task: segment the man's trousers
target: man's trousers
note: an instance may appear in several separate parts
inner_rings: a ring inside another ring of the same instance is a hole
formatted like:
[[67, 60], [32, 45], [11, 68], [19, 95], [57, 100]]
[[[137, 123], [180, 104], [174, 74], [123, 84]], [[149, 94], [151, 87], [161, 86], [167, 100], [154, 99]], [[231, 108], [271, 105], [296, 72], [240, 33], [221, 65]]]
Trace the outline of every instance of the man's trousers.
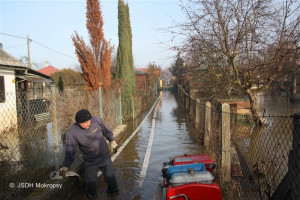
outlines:
[[86, 167], [85, 168], [85, 177], [86, 189], [87, 197], [91, 198], [99, 196], [98, 195], [97, 190], [98, 184], [98, 180], [97, 173], [99, 168], [101, 170], [104, 177], [104, 179], [107, 185], [107, 193], [113, 193], [118, 192], [118, 189], [113, 166], [111, 159], [109, 158], [108, 160], [101, 164], [93, 165]]

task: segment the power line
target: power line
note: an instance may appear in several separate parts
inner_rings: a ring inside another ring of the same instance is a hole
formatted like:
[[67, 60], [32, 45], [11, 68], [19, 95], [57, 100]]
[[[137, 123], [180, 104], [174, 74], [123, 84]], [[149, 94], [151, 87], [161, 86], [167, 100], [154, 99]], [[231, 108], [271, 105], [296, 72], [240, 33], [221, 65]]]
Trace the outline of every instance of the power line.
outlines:
[[31, 39], [31, 41], [39, 45], [52, 51], [65, 56], [70, 58], [75, 59], [74, 57], [67, 55], [63, 53], [57, 51], [46, 46], [35, 41]]
[[[37, 43], [36, 44], [41, 46], [56, 53], [60, 54], [67, 57], [74, 59], [77, 59], [73, 57], [60, 52], [50, 48], [45, 45], [42, 44], [32, 39], [30, 39], [30, 43], [31, 42]], [[1, 34], [13, 37], [27, 40], [27, 38], [18, 36], [5, 33], [1, 32], [0, 33]]]
[[9, 34], [0, 32], [1, 34], [9, 36], [18, 38], [22, 39], [26, 39], [27, 41], [27, 38], [22, 37]]
[[7, 47], [3, 47], [4, 49], [17, 48], [22, 46], [26, 46], [28, 44], [19, 44], [19, 45]]

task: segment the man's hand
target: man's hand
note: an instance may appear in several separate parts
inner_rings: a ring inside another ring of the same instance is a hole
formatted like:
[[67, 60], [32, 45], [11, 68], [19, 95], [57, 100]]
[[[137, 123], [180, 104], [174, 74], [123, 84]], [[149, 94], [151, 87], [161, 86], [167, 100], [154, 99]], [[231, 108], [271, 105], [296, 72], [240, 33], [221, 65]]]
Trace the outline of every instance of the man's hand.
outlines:
[[113, 153], [116, 153], [118, 149], [118, 146], [115, 140], [114, 140], [110, 142], [111, 146], [111, 149]]
[[65, 177], [65, 175], [68, 170], [68, 168], [66, 167], [62, 167], [61, 169], [60, 167], [59, 174], [64, 177]]
[[60, 172], [64, 171], [67, 172], [68, 170], [68, 168], [67, 167], [64, 167], [60, 168], [59, 172], [60, 170]]

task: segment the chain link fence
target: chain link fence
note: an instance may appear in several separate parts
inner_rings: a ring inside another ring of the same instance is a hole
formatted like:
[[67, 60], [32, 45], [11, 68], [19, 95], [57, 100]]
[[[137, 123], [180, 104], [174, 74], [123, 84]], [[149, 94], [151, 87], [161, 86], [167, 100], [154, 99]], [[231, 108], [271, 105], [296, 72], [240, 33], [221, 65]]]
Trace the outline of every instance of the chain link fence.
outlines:
[[[222, 189], [224, 199], [247, 199], [259, 200], [300, 199], [300, 115], [296, 114], [292, 116], [260, 116], [260, 125], [254, 122], [251, 114], [239, 114], [245, 112], [245, 107], [240, 113], [237, 109], [236, 105], [231, 106], [231, 109], [227, 112], [222, 111], [222, 106], [219, 102], [213, 103], [207, 103], [201, 99], [201, 106], [195, 106], [195, 99], [191, 99], [186, 92], [179, 88], [179, 97], [185, 104], [186, 108], [191, 116], [198, 112], [200, 116], [200, 126], [195, 123], [195, 126], [199, 126], [198, 130], [204, 139], [203, 143], [218, 167], [215, 170], [215, 175], [220, 182]], [[224, 149], [224, 129], [229, 128], [230, 132], [230, 171], [229, 173], [230, 181], [224, 181], [224, 172], [225, 168], [224, 156], [227, 152]], [[223, 118], [228, 115], [229, 123], [225, 124]]]
[[[92, 115], [98, 116], [102, 116], [108, 127], [113, 129], [122, 122], [121, 103], [119, 91], [110, 91], [104, 94], [100, 90], [86, 95], [85, 91], [70, 90], [66, 90], [60, 94], [53, 86], [50, 92], [44, 94], [42, 98], [36, 99], [30, 92], [6, 93], [4, 101], [0, 103], [0, 175], [0, 199], [22, 199], [22, 197], [36, 189], [32, 184], [39, 183], [46, 183], [49, 179], [50, 173], [60, 167], [64, 159], [64, 146], [67, 133], [70, 126], [75, 120], [75, 115], [78, 110], [83, 109], [88, 109]], [[80, 163], [81, 155], [77, 152], [77, 157]]]
[[[299, 134], [299, 129], [296, 131], [294, 123], [295, 120], [293, 116], [267, 116], [261, 117], [262, 124], [256, 124], [253, 120], [252, 116], [248, 114], [238, 114], [230, 111], [230, 121], [231, 145], [231, 181], [222, 183], [222, 189], [224, 189], [225, 199], [251, 199], [255, 200], [280, 199], [299, 199], [299, 192], [288, 187], [285, 189], [280, 186], [289, 172], [300, 171], [299, 165], [295, 165], [291, 168], [289, 163], [299, 162], [300, 154], [296, 155], [292, 153], [293, 142], [297, 142], [296, 147], [299, 148], [300, 144], [295, 138], [295, 134]], [[211, 109], [211, 127], [208, 148], [215, 160], [218, 167], [215, 174], [222, 180], [223, 161], [222, 154], [223, 145], [222, 138], [222, 113], [224, 114], [220, 106], [212, 104], [211, 108], [205, 107], [205, 109]], [[290, 182], [286, 182], [285, 186], [289, 185], [296, 188], [300, 189], [300, 183], [292, 180], [293, 178], [289, 177]], [[284, 190], [284, 197], [275, 197], [275, 192]]]
[[[265, 116], [261, 119], [263, 123], [262, 125], [256, 124], [249, 115], [245, 115], [231, 114], [231, 123], [232, 145], [236, 150], [240, 163], [241, 173], [232, 179], [240, 183], [239, 184], [244, 196], [254, 199], [269, 199], [272, 197], [282, 181], [289, 171], [300, 170], [299, 165], [297, 169], [289, 169], [289, 162], [296, 160], [299, 155], [295, 156], [291, 154], [293, 141], [295, 141], [293, 135], [293, 131], [296, 131], [294, 125], [294, 118], [290, 116]], [[290, 191], [286, 198], [295, 199], [294, 191]], [[291, 155], [291, 160], [289, 161], [289, 155]], [[300, 144], [298, 143], [298, 149]], [[299, 189], [300, 185], [297, 186]]]

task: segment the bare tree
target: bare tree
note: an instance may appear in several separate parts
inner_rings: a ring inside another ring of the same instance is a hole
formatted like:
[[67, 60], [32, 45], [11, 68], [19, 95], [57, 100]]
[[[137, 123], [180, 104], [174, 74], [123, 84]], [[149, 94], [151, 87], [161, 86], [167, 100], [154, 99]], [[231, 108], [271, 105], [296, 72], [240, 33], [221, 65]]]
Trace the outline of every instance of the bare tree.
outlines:
[[[296, 42], [289, 45], [296, 50], [292, 52], [292, 53], [285, 58], [283, 64], [284, 67], [281, 73], [273, 82], [270, 86], [271, 87], [271, 91], [270, 92], [276, 93], [286, 97], [286, 100], [295, 101], [297, 90], [297, 83], [298, 73], [300, 65], [300, 53], [298, 44]], [[297, 41], [296, 37], [300, 37], [299, 36], [295, 36], [295, 41]]]
[[258, 94], [269, 89], [271, 84], [281, 73], [285, 67], [284, 63], [297, 49], [295, 44], [299, 44], [299, 5], [294, 5], [292, 1], [252, 0], [247, 1], [233, 0], [188, 0], [186, 1], [181, 1], [182, 8], [187, 17], [187, 21], [180, 25], [180, 29], [173, 29], [174, 34], [186, 37], [186, 42], [181, 47], [181, 51], [187, 54], [194, 54], [198, 55], [197, 63], [201, 66], [210, 70], [214, 73], [216, 77], [220, 77], [227, 82], [226, 88], [229, 92], [234, 87], [248, 95], [251, 105], [251, 110], [255, 120], [259, 121], [259, 111], [257, 99]]

